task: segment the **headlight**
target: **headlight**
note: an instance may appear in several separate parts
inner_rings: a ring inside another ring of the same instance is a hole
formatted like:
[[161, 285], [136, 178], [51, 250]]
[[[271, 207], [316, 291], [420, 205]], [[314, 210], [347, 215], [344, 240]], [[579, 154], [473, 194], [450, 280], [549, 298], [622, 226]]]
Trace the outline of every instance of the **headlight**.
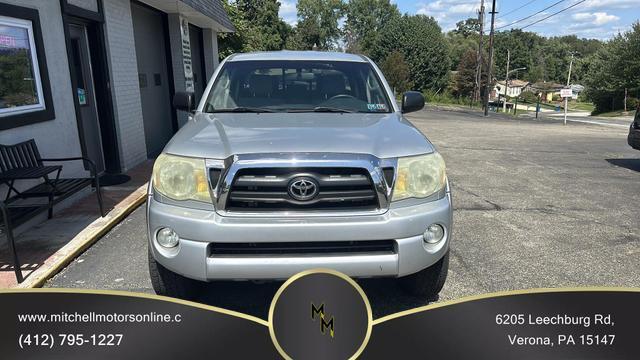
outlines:
[[165, 154], [161, 154], [155, 161], [152, 176], [154, 189], [163, 195], [175, 200], [192, 200], [210, 202], [211, 200], [207, 179], [205, 173], [205, 163], [204, 159], [177, 156]]
[[430, 154], [424, 155], [401, 158], [398, 159], [398, 165], [397, 176], [394, 187], [392, 201], [400, 200], [408, 198], [425, 198], [435, 193], [443, 188], [446, 183], [445, 163], [440, 154], [435, 152]]

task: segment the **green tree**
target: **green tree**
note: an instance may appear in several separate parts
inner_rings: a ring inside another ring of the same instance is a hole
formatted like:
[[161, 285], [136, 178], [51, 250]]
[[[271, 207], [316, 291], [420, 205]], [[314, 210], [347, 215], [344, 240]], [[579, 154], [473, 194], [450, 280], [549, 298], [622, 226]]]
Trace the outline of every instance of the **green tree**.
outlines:
[[566, 82], [572, 49], [568, 44], [557, 38], [548, 39], [543, 45], [540, 46], [538, 51], [544, 55], [542, 58], [542, 80], [564, 84]]
[[404, 56], [401, 52], [393, 50], [381, 64], [381, 69], [390, 85], [396, 94], [400, 94], [408, 90], [410, 90], [413, 85], [410, 79], [410, 71], [409, 66], [406, 62]]
[[576, 55], [572, 76], [572, 82], [581, 81], [585, 73], [579, 63], [599, 50], [602, 46], [603, 42], [593, 39], [581, 39], [573, 35], [567, 36], [546, 38], [533, 33], [520, 30], [496, 32], [494, 49], [495, 63], [494, 74], [499, 80], [504, 77], [506, 69], [507, 49], [511, 52], [510, 68], [526, 67], [527, 69], [519, 74], [520, 77], [532, 82], [544, 81], [558, 83], [565, 83], [568, 71], [570, 59], [572, 53]]
[[236, 0], [236, 4], [244, 19], [251, 25], [253, 35], [248, 40], [251, 42], [246, 47], [257, 50], [280, 50], [284, 47], [290, 27], [286, 22], [279, 18], [279, 14], [280, 3], [276, 0]]
[[449, 45], [451, 62], [450, 70], [456, 70], [463, 56], [469, 51], [473, 51], [477, 52], [478, 45], [478, 41], [477, 36], [464, 37], [464, 36], [452, 31], [446, 34], [446, 40]]
[[346, 6], [345, 39], [347, 51], [355, 53], [361, 53], [368, 54], [377, 40], [378, 35], [380, 31], [389, 20], [401, 17], [397, 5], [391, 4], [390, 0], [350, 0]]
[[447, 86], [450, 63], [448, 46], [438, 24], [433, 18], [422, 15], [404, 16], [392, 19], [382, 28], [370, 54], [374, 61], [381, 62], [392, 52], [396, 50], [403, 54], [410, 69], [414, 89], [423, 90], [429, 89], [434, 90], [442, 89]]
[[222, 33], [218, 35], [219, 41], [219, 49], [220, 57], [223, 58], [238, 52], [280, 50], [284, 48], [287, 38], [291, 32], [291, 27], [278, 16], [280, 4], [277, 0], [239, 0], [232, 2], [225, 0], [223, 4], [228, 14], [236, 29], [234, 33]]
[[472, 96], [475, 87], [476, 75], [477, 51], [472, 50], [468, 50], [460, 60], [454, 79], [454, 86], [452, 90], [453, 95], [460, 97], [468, 97]]
[[494, 44], [494, 67], [493, 76], [500, 80], [504, 80], [506, 74], [507, 50], [510, 52], [510, 61], [509, 68], [513, 69], [525, 67], [527, 70], [518, 74], [530, 81], [536, 80], [528, 78], [528, 71], [534, 67], [536, 56], [536, 50], [540, 46], [542, 39], [539, 35], [531, 32], [525, 32], [521, 30], [511, 30], [509, 31], [495, 33]]
[[294, 32], [295, 39], [293, 39], [286, 44], [288, 48], [300, 50], [309, 50], [316, 46], [321, 50], [335, 50], [338, 46], [338, 42], [342, 35], [342, 31], [339, 27], [339, 20], [343, 16], [345, 9], [345, 3], [341, 0], [299, 0], [297, 4], [297, 9], [298, 23]]
[[480, 27], [480, 23], [478, 19], [474, 18], [468, 18], [467, 20], [456, 22], [456, 29], [452, 30], [451, 32], [457, 35], [460, 35], [466, 38], [479, 33]]
[[619, 34], [609, 41], [592, 56], [588, 58], [587, 72], [584, 79], [586, 97], [594, 103], [596, 113], [620, 109], [624, 107], [624, 92], [626, 88], [630, 96], [637, 98], [640, 97], [640, 60], [638, 56], [640, 52], [640, 22], [635, 22], [631, 30], [622, 34]]

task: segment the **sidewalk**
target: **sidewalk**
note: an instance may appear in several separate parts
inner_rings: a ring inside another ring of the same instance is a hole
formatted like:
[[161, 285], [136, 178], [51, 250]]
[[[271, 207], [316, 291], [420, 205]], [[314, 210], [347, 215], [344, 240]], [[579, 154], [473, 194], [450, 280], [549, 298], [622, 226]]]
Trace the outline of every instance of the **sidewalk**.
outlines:
[[[26, 280], [19, 287], [37, 286], [39, 282], [44, 281], [52, 270], [85, 248], [101, 234], [117, 224], [118, 220], [136, 208], [144, 199], [146, 184], [150, 176], [154, 160], [148, 160], [128, 172], [131, 180], [124, 184], [102, 188], [102, 192], [106, 214], [105, 218], [101, 218], [94, 192], [88, 192], [81, 198], [65, 209], [54, 211], [54, 217], [28, 229], [16, 237], [15, 241], [18, 255], [22, 264], [22, 273]], [[0, 289], [18, 287], [5, 236], [0, 234]]]

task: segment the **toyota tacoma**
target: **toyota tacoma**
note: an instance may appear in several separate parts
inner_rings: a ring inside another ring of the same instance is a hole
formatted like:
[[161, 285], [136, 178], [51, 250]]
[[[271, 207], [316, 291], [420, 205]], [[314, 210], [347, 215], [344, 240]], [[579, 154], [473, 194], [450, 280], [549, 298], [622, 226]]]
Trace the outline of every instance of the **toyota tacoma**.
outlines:
[[163, 295], [189, 297], [196, 283], [219, 280], [280, 280], [310, 268], [332, 268], [355, 278], [396, 277], [411, 294], [429, 298], [436, 296], [443, 286], [447, 275], [452, 228], [452, 201], [443, 159], [428, 139], [405, 118], [404, 114], [424, 108], [424, 97], [418, 92], [405, 92], [399, 105], [379, 68], [365, 56], [341, 53], [281, 51], [239, 54], [228, 57], [218, 67], [197, 106], [191, 93], [176, 93], [173, 103], [176, 108], [191, 113], [189, 122], [175, 134], [155, 162], [147, 200], [147, 225], [149, 244], [149, 268], [154, 290]]

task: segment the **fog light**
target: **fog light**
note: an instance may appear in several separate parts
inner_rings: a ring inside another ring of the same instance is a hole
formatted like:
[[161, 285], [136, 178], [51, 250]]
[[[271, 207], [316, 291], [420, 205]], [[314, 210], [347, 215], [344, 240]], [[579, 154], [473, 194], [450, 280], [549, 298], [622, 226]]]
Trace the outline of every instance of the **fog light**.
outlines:
[[172, 248], [178, 245], [179, 241], [179, 236], [170, 228], [161, 228], [157, 233], [157, 242], [162, 246], [166, 248]]
[[424, 232], [423, 237], [424, 242], [428, 243], [429, 244], [433, 244], [437, 243], [443, 239], [445, 233], [444, 229], [441, 225], [437, 224], [433, 224], [428, 227], [426, 231]]

